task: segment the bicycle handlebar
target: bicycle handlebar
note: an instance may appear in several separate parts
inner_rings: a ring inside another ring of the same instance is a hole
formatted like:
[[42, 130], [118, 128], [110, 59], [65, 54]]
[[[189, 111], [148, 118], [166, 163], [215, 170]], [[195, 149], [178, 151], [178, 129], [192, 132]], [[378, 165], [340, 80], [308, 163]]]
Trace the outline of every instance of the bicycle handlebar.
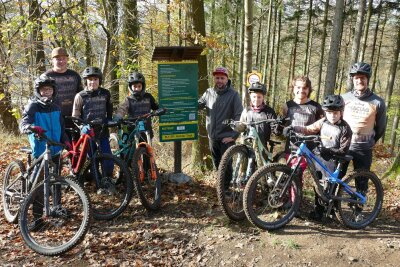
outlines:
[[223, 121], [222, 124], [232, 126], [236, 126], [234, 125], [238, 123], [248, 126], [253, 126], [264, 123], [273, 123], [282, 124], [287, 120], [289, 120], [289, 118], [278, 118], [276, 119], [266, 119], [261, 121], [249, 122], [236, 121], [232, 119], [228, 119]]
[[122, 119], [116, 122], [115, 121], [116, 125], [124, 124], [125, 125], [136, 125], [137, 121], [148, 118], [156, 116], [160, 116], [165, 114], [167, 110], [168, 109], [162, 108], [152, 112], [154, 111], [138, 116], [132, 118]]
[[32, 131], [36, 135], [38, 139], [42, 139], [46, 140], [46, 143], [50, 146], [60, 146], [64, 148], [66, 148], [66, 145], [62, 143], [60, 143], [50, 139], [44, 132], [40, 134], [34, 132], [31, 127], [27, 128]]

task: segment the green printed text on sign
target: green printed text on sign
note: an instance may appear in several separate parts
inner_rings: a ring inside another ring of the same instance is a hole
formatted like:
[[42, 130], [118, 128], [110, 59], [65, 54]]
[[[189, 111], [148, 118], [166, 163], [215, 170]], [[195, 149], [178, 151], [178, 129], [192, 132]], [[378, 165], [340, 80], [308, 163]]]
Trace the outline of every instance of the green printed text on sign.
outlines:
[[197, 122], [198, 118], [197, 112], [198, 104], [198, 66], [197, 62], [162, 62], [158, 64], [158, 91], [160, 106], [167, 109], [167, 113], [160, 117], [159, 129], [161, 142], [184, 140], [193, 140], [197, 139], [198, 126]]

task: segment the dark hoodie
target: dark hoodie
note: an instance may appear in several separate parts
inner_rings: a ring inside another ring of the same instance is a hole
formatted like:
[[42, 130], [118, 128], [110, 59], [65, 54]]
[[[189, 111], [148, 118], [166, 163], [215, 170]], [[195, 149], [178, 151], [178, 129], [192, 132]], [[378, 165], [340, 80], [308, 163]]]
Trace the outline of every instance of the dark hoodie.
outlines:
[[235, 131], [229, 126], [222, 123], [225, 119], [234, 119], [235, 121], [239, 121], [243, 108], [240, 98], [238, 94], [231, 85], [231, 81], [229, 79], [225, 89], [220, 90], [213, 88], [208, 88], [198, 101], [198, 109], [204, 109], [205, 107], [207, 112], [206, 117], [206, 128], [208, 133], [208, 137], [213, 140], [221, 140], [226, 137], [231, 137], [235, 139], [239, 136], [239, 133]]

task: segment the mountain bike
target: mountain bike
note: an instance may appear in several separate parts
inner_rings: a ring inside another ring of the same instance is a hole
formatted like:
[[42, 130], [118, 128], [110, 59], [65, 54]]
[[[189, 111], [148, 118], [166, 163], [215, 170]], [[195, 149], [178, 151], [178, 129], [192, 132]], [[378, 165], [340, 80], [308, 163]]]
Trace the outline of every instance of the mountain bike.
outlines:
[[[98, 120], [88, 121], [75, 117], [66, 117], [71, 119], [77, 126], [88, 125], [93, 129], [99, 130], [99, 134], [95, 135], [92, 130], [90, 134], [82, 133], [78, 139], [72, 141], [72, 149], [63, 155], [63, 167], [72, 173], [88, 193], [91, 199], [93, 214], [94, 218], [100, 220], [107, 220], [112, 219], [120, 215], [127, 207], [132, 197], [132, 179], [129, 171], [124, 162], [117, 157], [111, 154], [103, 153], [100, 144], [100, 137], [108, 127], [114, 127], [118, 124], [111, 122], [104, 123]], [[65, 129], [73, 136], [79, 136], [79, 130], [73, 128], [71, 129]], [[91, 156], [88, 158], [88, 151]]]
[[161, 180], [155, 160], [155, 154], [153, 149], [149, 131], [145, 129], [145, 120], [155, 116], [165, 115], [166, 109], [160, 109], [156, 111], [148, 113], [138, 117], [129, 119], [120, 119], [118, 126], [118, 137], [114, 136], [109, 139], [118, 144], [117, 149], [112, 153], [125, 161], [124, 162], [132, 168], [134, 176], [133, 181], [135, 189], [143, 206], [148, 210], [158, 210], [161, 204]]
[[218, 169], [217, 188], [218, 202], [222, 207], [224, 214], [234, 221], [239, 221], [246, 218], [243, 208], [243, 190], [248, 180], [258, 167], [264, 166], [272, 162], [276, 162], [280, 161], [285, 162], [285, 151], [280, 151], [274, 155], [273, 152], [275, 146], [281, 143], [273, 140], [268, 140], [269, 149], [264, 146], [256, 129], [257, 125], [265, 123], [281, 124], [283, 120], [277, 119], [268, 119], [263, 121], [253, 122], [237, 122], [230, 120], [226, 122], [230, 127], [234, 129], [238, 123], [243, 124], [246, 128], [241, 138], [241, 143], [231, 146], [223, 155]]
[[[32, 150], [28, 148], [21, 148], [21, 151], [27, 154], [27, 160], [26, 167], [21, 160], [15, 160], [7, 167], [3, 183], [3, 206], [6, 219], [12, 223], [16, 223], [19, 216], [19, 225], [21, 234], [27, 246], [36, 252], [43, 255], [52, 256], [59, 255], [71, 249], [79, 243], [84, 237], [88, 229], [91, 215], [90, 204], [89, 199], [82, 187], [71, 177], [63, 177], [59, 176], [57, 165], [52, 159], [50, 146], [64, 146], [63, 144], [52, 141], [44, 133], [36, 138], [46, 142], [44, 153], [32, 162], [31, 154]], [[43, 181], [39, 181], [42, 174], [43, 176]]]
[[[371, 171], [359, 169], [347, 174], [344, 178], [340, 178], [341, 167], [343, 163], [352, 159], [350, 155], [333, 157], [338, 163], [333, 173], [321, 160], [308, 149], [307, 144], [321, 144], [320, 137], [315, 135], [303, 136], [291, 131], [290, 135], [297, 150], [289, 158], [287, 162], [292, 162], [293, 159], [304, 157], [307, 162], [308, 168], [311, 174], [314, 188], [326, 210], [324, 220], [333, 211], [340, 223], [352, 229], [362, 229], [372, 223], [379, 214], [382, 207], [383, 197], [383, 187], [378, 177]], [[246, 186], [244, 193], [244, 208], [247, 217], [252, 224], [264, 230], [271, 230], [279, 228], [289, 223], [298, 211], [302, 194], [299, 184], [300, 174], [300, 160], [291, 167], [281, 164], [273, 164], [260, 168], [250, 179]], [[368, 181], [368, 190], [359, 190], [356, 183], [361, 180]], [[320, 180], [317, 171], [316, 166], [326, 174], [326, 180]]]

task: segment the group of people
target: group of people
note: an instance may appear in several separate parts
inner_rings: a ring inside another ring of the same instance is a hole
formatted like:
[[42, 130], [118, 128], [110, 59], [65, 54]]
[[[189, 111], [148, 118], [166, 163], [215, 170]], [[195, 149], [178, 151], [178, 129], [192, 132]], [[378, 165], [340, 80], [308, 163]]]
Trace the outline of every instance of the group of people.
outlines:
[[[39, 76], [35, 81], [34, 94], [24, 109], [20, 126], [21, 132], [28, 134], [34, 157], [38, 157], [45, 151], [45, 143], [35, 138], [35, 134], [45, 134], [52, 139], [62, 142], [70, 149], [72, 136], [65, 134], [65, 127], [74, 127], [73, 122], [65, 116], [75, 116], [87, 121], [96, 120], [118, 120], [126, 116], [133, 118], [158, 109], [158, 104], [152, 95], [146, 91], [145, 77], [139, 72], [132, 72], [128, 78], [129, 94], [113, 115], [113, 108], [110, 91], [101, 87], [104, 78], [100, 69], [92, 66], [85, 68], [82, 74], [83, 86], [81, 76], [75, 71], [68, 69], [69, 56], [65, 48], [59, 47], [52, 50], [51, 56], [53, 68]], [[371, 65], [360, 62], [352, 66], [349, 73], [355, 89], [342, 95], [330, 95], [325, 98], [322, 105], [310, 99], [312, 88], [310, 78], [303, 76], [294, 78], [291, 84], [293, 99], [285, 103], [280, 113], [284, 117], [289, 118], [289, 125], [284, 131], [292, 130], [306, 134], [318, 134], [328, 137], [322, 139], [321, 157], [329, 166], [332, 156], [350, 154], [353, 158], [354, 168], [370, 169], [372, 161], [372, 147], [383, 136], [386, 125], [386, 109], [384, 101], [370, 90], [368, 85], [371, 74]], [[214, 86], [208, 89], [198, 100], [199, 109], [207, 109], [206, 122], [210, 149], [215, 169], [218, 169], [222, 156], [227, 149], [234, 144], [240, 133], [222, 122], [228, 119], [247, 122], [278, 118], [276, 112], [265, 103], [266, 86], [258, 82], [251, 84], [248, 90], [251, 104], [244, 109], [238, 93], [233, 87], [227, 68], [219, 67], [213, 71]], [[80, 128], [81, 133], [97, 135], [103, 153], [111, 153], [108, 130], [100, 134], [86, 125]], [[273, 131], [279, 132], [268, 124], [259, 124], [257, 130], [265, 145]], [[313, 216], [318, 219], [322, 217], [323, 208], [317, 201]], [[357, 189], [362, 192], [367, 190], [366, 181], [357, 181]], [[51, 147], [53, 155], [57, 155], [61, 148]], [[146, 127], [153, 135], [150, 119], [146, 123]], [[289, 141], [286, 145], [287, 157], [290, 152]], [[306, 167], [306, 161], [300, 164], [303, 172]], [[343, 174], [347, 172], [348, 162], [343, 169]]]
[[[351, 66], [349, 74], [354, 86], [353, 90], [342, 95], [327, 95], [323, 101], [322, 105], [310, 99], [312, 91], [312, 85], [310, 79], [304, 76], [297, 77], [292, 80], [291, 87], [293, 99], [285, 103], [280, 113], [284, 117], [289, 119], [288, 126], [283, 129], [283, 133], [287, 134], [290, 130], [305, 134], [320, 134], [322, 144], [319, 153], [326, 166], [333, 170], [336, 166], [336, 162], [332, 159], [334, 155], [343, 156], [347, 154], [352, 156], [354, 169], [370, 169], [372, 162], [372, 149], [376, 142], [384, 135], [386, 124], [386, 108], [384, 100], [372, 92], [368, 86], [372, 71], [370, 64], [359, 62]], [[214, 167], [218, 169], [221, 158], [224, 153], [230, 146], [234, 145], [240, 133], [223, 124], [223, 120], [232, 119], [236, 121], [253, 122], [277, 117], [276, 112], [265, 103], [266, 87], [260, 83], [251, 84], [248, 90], [251, 105], [243, 109], [238, 93], [233, 88], [226, 68], [218, 66], [213, 73], [214, 87], [208, 89], [199, 99], [199, 108], [207, 108], [206, 125]], [[268, 124], [260, 124], [257, 128], [258, 134], [262, 137], [265, 144], [274, 129]], [[309, 214], [312, 219], [321, 220], [323, 215], [324, 208], [316, 196], [314, 211]], [[366, 192], [368, 185], [366, 180], [356, 180], [356, 187], [359, 192]], [[343, 165], [341, 177], [347, 172], [349, 161]], [[287, 159], [290, 153], [290, 140], [286, 144]], [[299, 164], [303, 172], [307, 164], [304, 160]]]
[[[103, 75], [99, 68], [92, 66], [85, 68], [81, 76], [76, 72], [68, 68], [68, 62], [69, 56], [65, 48], [59, 47], [52, 50], [51, 56], [53, 68], [39, 76], [34, 82], [34, 94], [29, 100], [23, 111], [20, 127], [21, 132], [29, 135], [28, 139], [32, 148], [32, 153], [35, 158], [39, 157], [45, 150], [45, 143], [34, 136], [45, 133], [50, 139], [64, 143], [68, 149], [72, 149], [71, 142], [74, 137], [66, 134], [65, 129], [75, 127], [72, 120], [67, 117], [71, 116], [80, 118], [86, 121], [100, 120], [105, 123], [109, 120], [118, 120], [127, 115], [129, 119], [148, 113], [152, 110], [158, 109], [158, 105], [153, 96], [146, 91], [145, 77], [139, 72], [132, 72], [128, 78], [128, 95], [118, 108], [113, 116], [113, 106], [110, 91], [102, 87]], [[92, 129], [88, 124], [80, 127], [80, 133], [90, 134], [97, 137], [103, 153], [111, 153], [108, 129], [102, 132], [98, 128]], [[51, 147], [52, 155], [56, 156], [61, 149], [60, 147]], [[149, 130], [151, 130], [151, 122], [146, 122]], [[96, 144], [92, 142], [92, 147], [96, 149]]]

